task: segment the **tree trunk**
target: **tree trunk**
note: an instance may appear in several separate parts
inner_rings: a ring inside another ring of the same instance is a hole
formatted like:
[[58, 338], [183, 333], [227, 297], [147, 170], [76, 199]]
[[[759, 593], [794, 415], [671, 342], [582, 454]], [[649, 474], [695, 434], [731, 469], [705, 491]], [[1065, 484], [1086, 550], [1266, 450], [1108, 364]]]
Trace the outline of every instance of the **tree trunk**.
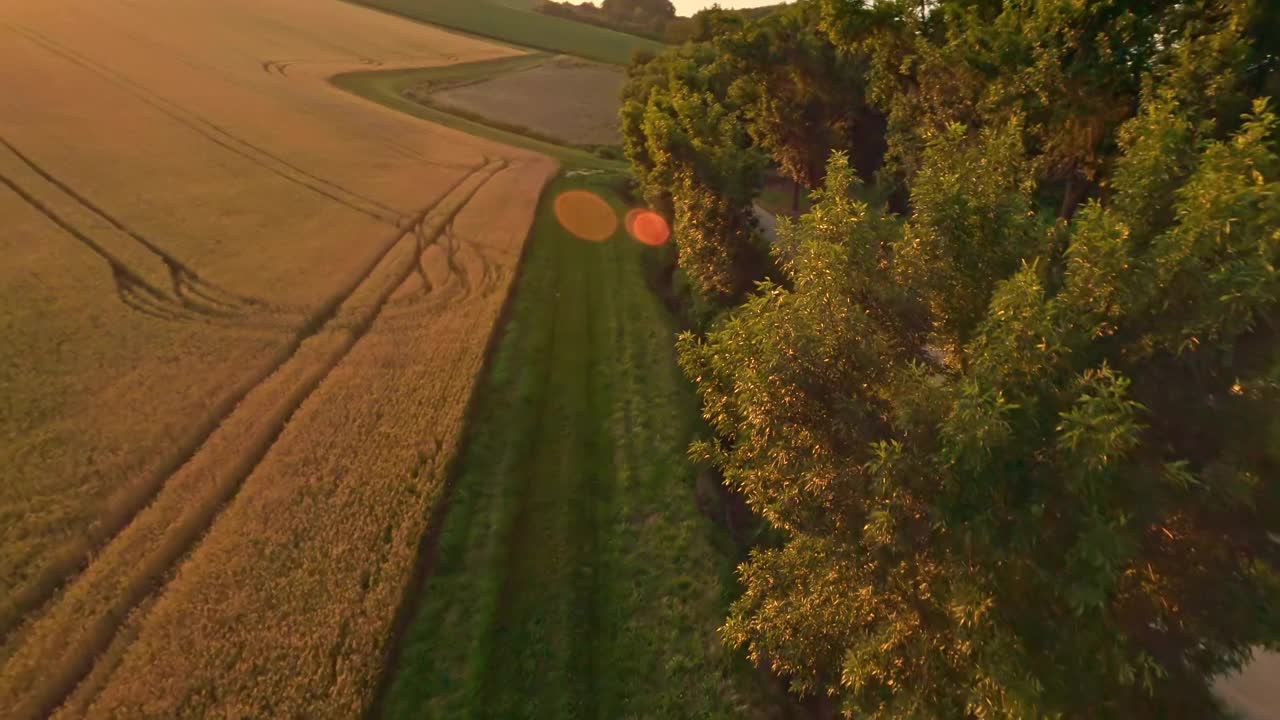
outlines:
[[1089, 192], [1090, 183], [1079, 178], [1073, 170], [1068, 176], [1061, 207], [1059, 213], [1059, 219], [1070, 220]]
[[797, 215], [799, 214], [800, 206], [800, 183], [794, 180], [793, 181], [792, 213]]

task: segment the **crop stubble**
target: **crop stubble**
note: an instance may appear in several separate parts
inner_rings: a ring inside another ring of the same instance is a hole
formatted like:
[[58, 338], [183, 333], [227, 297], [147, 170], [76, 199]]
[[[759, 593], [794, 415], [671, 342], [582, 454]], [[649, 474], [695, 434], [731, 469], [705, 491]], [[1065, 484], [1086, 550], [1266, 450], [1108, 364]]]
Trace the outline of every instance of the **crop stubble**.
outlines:
[[544, 159], [402, 117], [335, 91], [322, 81], [332, 73], [357, 67], [429, 65], [501, 56], [512, 51], [341, 4], [296, 0], [228, 0], [178, 4], [151, 0], [49, 4], [27, 0], [0, 9], [0, 85], [16, 90], [0, 96], [0, 248], [0, 326], [9, 344], [0, 351], [0, 521], [0, 715], [19, 718], [62, 709], [62, 715], [305, 714], [348, 714], [369, 701], [392, 617], [490, 332], [509, 285], [539, 189], [554, 167]]

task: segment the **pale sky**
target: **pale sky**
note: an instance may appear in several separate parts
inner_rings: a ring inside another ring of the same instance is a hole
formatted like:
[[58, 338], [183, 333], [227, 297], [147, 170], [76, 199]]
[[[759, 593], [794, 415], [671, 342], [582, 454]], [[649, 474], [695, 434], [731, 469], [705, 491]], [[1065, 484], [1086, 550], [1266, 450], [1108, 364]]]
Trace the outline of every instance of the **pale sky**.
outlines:
[[[701, 10], [716, 4], [715, 0], [672, 0], [678, 15], [688, 17]], [[782, 0], [721, 0], [718, 4], [726, 8], [738, 8], [755, 7], [776, 4]]]

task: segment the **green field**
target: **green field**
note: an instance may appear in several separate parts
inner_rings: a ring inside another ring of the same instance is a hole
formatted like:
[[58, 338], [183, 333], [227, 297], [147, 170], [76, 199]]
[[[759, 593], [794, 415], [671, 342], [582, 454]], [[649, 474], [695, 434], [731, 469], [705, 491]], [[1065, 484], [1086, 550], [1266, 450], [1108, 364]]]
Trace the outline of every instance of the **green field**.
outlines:
[[515, 293], [513, 310], [480, 393], [435, 551], [428, 553], [428, 574], [381, 708], [385, 717], [654, 717], [759, 717], [764, 704], [752, 671], [719, 642], [716, 632], [731, 593], [733, 561], [722, 532], [697, 509], [694, 471], [684, 454], [697, 423], [696, 400], [674, 361], [673, 321], [646, 282], [646, 268], [657, 263], [661, 250], [644, 247], [620, 232], [604, 244], [580, 241], [559, 228], [549, 202], [564, 189], [586, 186], [626, 211], [607, 181], [578, 176], [556, 180], [545, 193]]
[[665, 46], [655, 41], [587, 24], [534, 12], [529, 0], [348, 0], [356, 3], [413, 19], [513, 44], [620, 65], [628, 64], [635, 50], [661, 51]]
[[511, 72], [544, 62], [547, 55], [534, 54], [509, 58], [431, 68], [347, 73], [336, 76], [332, 80], [336, 86], [372, 101], [430, 121], [503, 143], [534, 150], [558, 159], [567, 166], [621, 172], [626, 170], [626, 163], [602, 158], [584, 150], [557, 144], [525, 134], [513, 124], [503, 128], [489, 120], [466, 116], [411, 100], [404, 95], [406, 90], [428, 83], [447, 84], [481, 79], [506, 72]]

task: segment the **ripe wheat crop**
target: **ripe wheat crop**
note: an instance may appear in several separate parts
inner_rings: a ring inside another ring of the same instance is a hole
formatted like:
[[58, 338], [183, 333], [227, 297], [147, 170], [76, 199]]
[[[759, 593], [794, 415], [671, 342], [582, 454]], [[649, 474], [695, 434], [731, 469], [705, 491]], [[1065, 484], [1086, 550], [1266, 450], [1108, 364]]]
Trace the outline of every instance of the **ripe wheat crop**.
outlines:
[[356, 69], [419, 67], [504, 57], [517, 51], [341, 3], [306, 0], [76, 1], [56, 4], [18, 0], [0, 9], [0, 252], [7, 258], [0, 268], [0, 542], [0, 716], [171, 716], [198, 713], [343, 715], [367, 703], [442, 467], [451, 456], [463, 413], [551, 161], [385, 110], [329, 86], [327, 77]]

